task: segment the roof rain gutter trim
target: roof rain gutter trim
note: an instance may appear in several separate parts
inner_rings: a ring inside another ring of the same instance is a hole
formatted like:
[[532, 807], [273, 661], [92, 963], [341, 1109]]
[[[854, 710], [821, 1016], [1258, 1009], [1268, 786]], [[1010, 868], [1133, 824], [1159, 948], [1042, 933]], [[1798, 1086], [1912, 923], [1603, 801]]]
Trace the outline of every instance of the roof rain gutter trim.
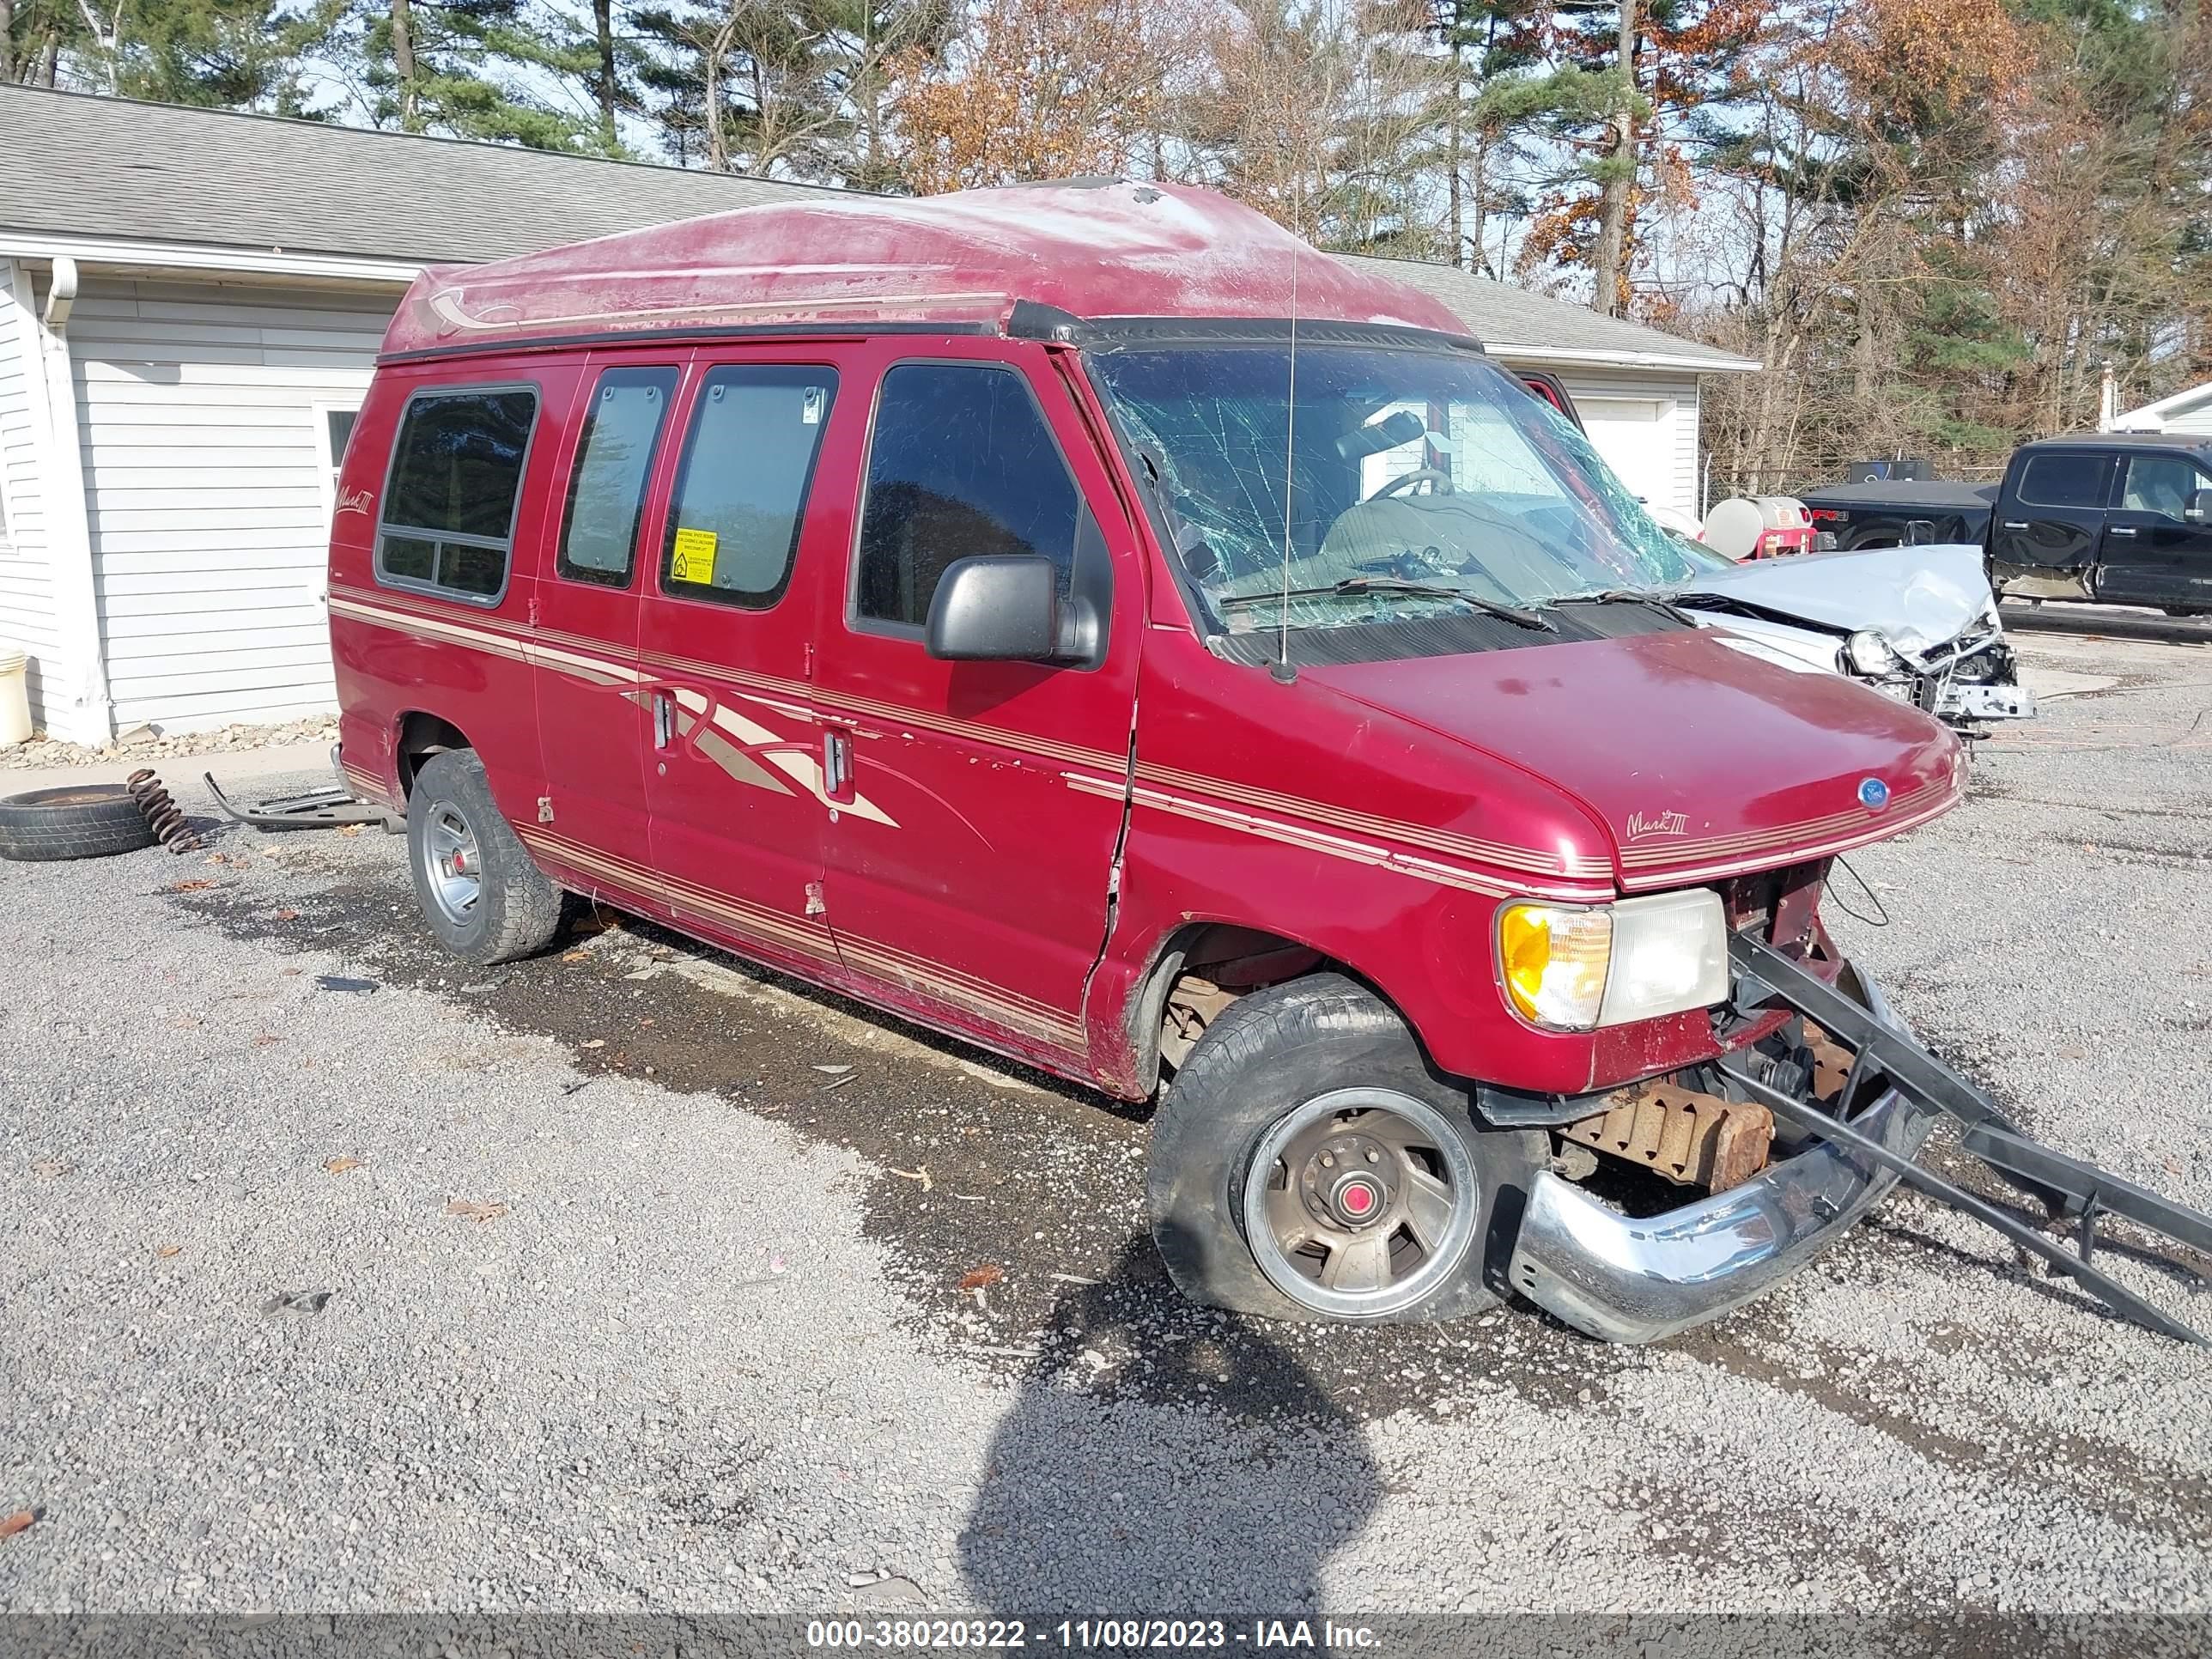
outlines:
[[59, 256], [72, 258], [83, 268], [154, 268], [238, 274], [336, 278], [403, 286], [413, 281], [425, 267], [422, 263], [352, 256], [206, 244], [155, 242], [0, 228], [0, 258], [43, 260]]
[[1655, 368], [1705, 373], [1753, 373], [1765, 367], [1758, 360], [1723, 355], [1711, 356], [1596, 348], [1571, 348], [1492, 342], [1487, 347], [1491, 354], [1505, 362], [1552, 362], [1601, 367]]

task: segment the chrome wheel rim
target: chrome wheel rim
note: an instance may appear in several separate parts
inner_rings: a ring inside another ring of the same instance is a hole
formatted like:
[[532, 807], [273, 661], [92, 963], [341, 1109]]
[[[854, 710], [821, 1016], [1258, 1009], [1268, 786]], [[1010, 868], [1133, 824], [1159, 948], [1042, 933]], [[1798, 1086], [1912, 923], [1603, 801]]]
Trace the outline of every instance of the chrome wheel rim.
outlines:
[[477, 838], [462, 813], [453, 804], [441, 802], [434, 806], [425, 824], [422, 847], [422, 862], [425, 884], [437, 909], [447, 921], [459, 927], [472, 922], [481, 895], [481, 862]]
[[1389, 1090], [1355, 1088], [1329, 1091], [1290, 1110], [1271, 1127], [1255, 1150], [1240, 1204], [1247, 1240], [1262, 1273], [1274, 1287], [1311, 1312], [1343, 1319], [1381, 1318], [1420, 1302], [1458, 1269], [1475, 1237], [1480, 1211], [1474, 1164], [1461, 1134], [1438, 1109], [1409, 1096]]

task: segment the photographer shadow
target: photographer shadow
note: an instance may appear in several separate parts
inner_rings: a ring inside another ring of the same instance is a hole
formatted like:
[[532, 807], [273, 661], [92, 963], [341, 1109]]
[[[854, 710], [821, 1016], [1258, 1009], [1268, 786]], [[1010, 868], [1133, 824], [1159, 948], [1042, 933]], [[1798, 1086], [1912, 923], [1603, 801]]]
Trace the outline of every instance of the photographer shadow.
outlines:
[[1133, 1238], [1104, 1281], [1068, 1287], [1055, 1303], [1047, 1352], [1033, 1363], [993, 1443], [990, 1464], [958, 1544], [961, 1567], [975, 1600], [996, 1611], [1037, 1617], [1299, 1615], [1319, 1611], [1321, 1571], [1330, 1555], [1364, 1528], [1379, 1503], [1380, 1479], [1360, 1424], [1329, 1399], [1299, 1362], [1239, 1315], [1218, 1326], [1181, 1303], [1148, 1237]]

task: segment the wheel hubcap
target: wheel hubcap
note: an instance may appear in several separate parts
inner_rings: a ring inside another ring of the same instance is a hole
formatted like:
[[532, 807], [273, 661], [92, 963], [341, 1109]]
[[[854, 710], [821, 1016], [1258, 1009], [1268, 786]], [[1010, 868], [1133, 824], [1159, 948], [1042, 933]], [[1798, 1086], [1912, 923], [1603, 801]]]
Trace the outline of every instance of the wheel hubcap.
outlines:
[[1458, 1268], [1474, 1237], [1480, 1202], [1474, 1164], [1462, 1137], [1435, 1107], [1392, 1090], [1352, 1089], [1333, 1091], [1296, 1106], [1273, 1126], [1256, 1147], [1241, 1202], [1247, 1237], [1261, 1272], [1277, 1288], [1312, 1311], [1342, 1318], [1374, 1318], [1401, 1310], [1426, 1297]]
[[481, 894], [480, 860], [476, 837], [462, 814], [448, 802], [436, 805], [425, 827], [422, 855], [427, 887], [440, 912], [451, 922], [464, 925], [471, 921]]

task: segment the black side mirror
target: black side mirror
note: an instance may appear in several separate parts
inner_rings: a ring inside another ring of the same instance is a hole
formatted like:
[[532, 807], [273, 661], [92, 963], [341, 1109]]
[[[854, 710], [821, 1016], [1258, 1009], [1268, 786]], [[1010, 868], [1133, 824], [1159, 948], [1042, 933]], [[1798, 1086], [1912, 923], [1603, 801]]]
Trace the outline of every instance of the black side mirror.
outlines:
[[2194, 525], [2203, 525], [2212, 519], [2212, 489], [2199, 489], [2191, 492], [2185, 505], [2183, 516], [2186, 522]]
[[1048, 661], [1058, 654], [1060, 619], [1057, 572], [1050, 561], [1036, 556], [975, 556], [957, 561], [944, 571], [934, 592], [925, 628], [925, 648], [933, 658], [958, 661]]

